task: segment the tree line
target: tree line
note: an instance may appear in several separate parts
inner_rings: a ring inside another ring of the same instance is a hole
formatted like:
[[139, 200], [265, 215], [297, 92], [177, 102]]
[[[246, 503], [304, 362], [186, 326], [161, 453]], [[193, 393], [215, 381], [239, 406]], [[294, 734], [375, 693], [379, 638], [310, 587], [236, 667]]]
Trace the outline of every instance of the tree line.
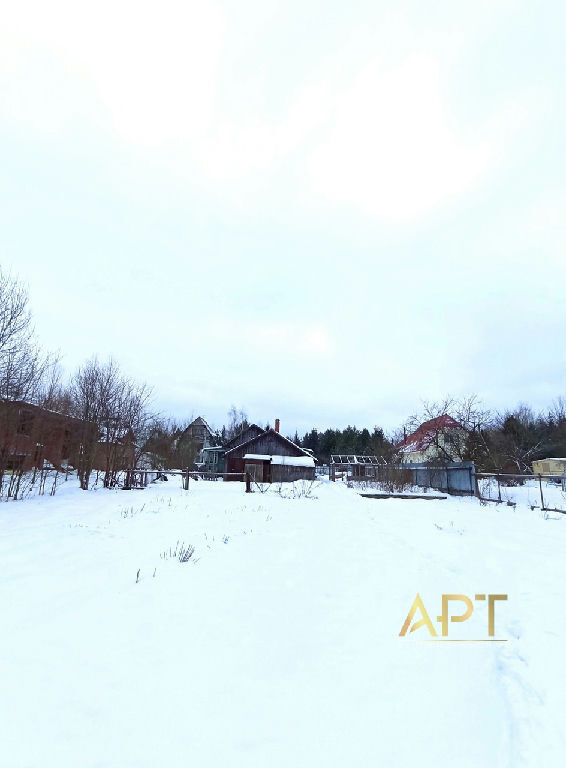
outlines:
[[[126, 436], [131, 436], [132, 463], [139, 459], [142, 444], [153, 418], [150, 408], [151, 390], [147, 385], [138, 383], [122, 373], [118, 364], [113, 359], [102, 363], [95, 355], [72, 374], [68, 381], [64, 381], [58, 356], [44, 352], [39, 345], [32, 322], [28, 294], [18, 279], [0, 268], [0, 405], [0, 495], [16, 495], [26, 466], [17, 454], [19, 439], [29, 436], [36, 445], [33, 465], [42, 464], [43, 460], [40, 450], [47, 432], [59, 429], [61, 446], [73, 452], [77, 474], [82, 488], [88, 488], [96, 457], [103, 457], [103, 485], [111, 485], [124, 455]], [[41, 411], [30, 411], [27, 417], [33, 424], [33, 429], [22, 420], [22, 413], [7, 406], [11, 403], [22, 403], [40, 407]], [[52, 412], [70, 417], [73, 429], [65, 430], [53, 426]]]
[[394, 445], [392, 441], [387, 439], [382, 429], [375, 425], [371, 431], [367, 428], [358, 429], [354, 426], [348, 426], [344, 429], [334, 429], [330, 428], [320, 432], [315, 428], [311, 429], [300, 439], [296, 433], [294, 440], [301, 447], [312, 451], [319, 461], [325, 463], [329, 463], [331, 455], [336, 454], [374, 455], [386, 458], [390, 457], [394, 451]]
[[[18, 453], [18, 439], [25, 437], [35, 446], [32, 480], [34, 484], [38, 466], [44, 466], [48, 457], [40, 452], [58, 430], [58, 448], [71, 457], [82, 489], [89, 489], [96, 464], [96, 476], [106, 488], [115, 484], [118, 472], [125, 466], [168, 469], [191, 466], [195, 461], [200, 441], [184, 436], [191, 419], [180, 421], [156, 412], [152, 406], [153, 392], [147, 384], [138, 382], [126, 375], [115, 360], [100, 361], [95, 354], [68, 377], [64, 377], [58, 356], [42, 351], [33, 326], [28, 294], [21, 282], [0, 267], [0, 497], [18, 498], [23, 493], [22, 481], [29, 468]], [[219, 443], [226, 442], [249, 424], [244, 410], [231, 406], [227, 421], [216, 436]], [[52, 413], [68, 417], [69, 429], [62, 430], [60, 424], [54, 425]], [[11, 404], [37, 405], [37, 410], [27, 410], [7, 407]]]
[[431, 427], [432, 441], [438, 448], [437, 457], [459, 461], [473, 461], [478, 471], [518, 474], [531, 474], [533, 461], [549, 457], [566, 457], [566, 398], [559, 395], [550, 406], [536, 413], [529, 405], [521, 404], [514, 408], [495, 411], [485, 408], [476, 394], [460, 398], [448, 396], [436, 402], [423, 402], [422, 408], [411, 415], [400, 428], [386, 436], [378, 426], [371, 431], [349, 426], [345, 430], [332, 429], [319, 433], [315, 427], [296, 441], [302, 447], [312, 450], [320, 461], [327, 462], [332, 454], [373, 454], [390, 463], [400, 459], [403, 442], [422, 424], [432, 421], [445, 414], [452, 417], [463, 429], [459, 432], [440, 427]]

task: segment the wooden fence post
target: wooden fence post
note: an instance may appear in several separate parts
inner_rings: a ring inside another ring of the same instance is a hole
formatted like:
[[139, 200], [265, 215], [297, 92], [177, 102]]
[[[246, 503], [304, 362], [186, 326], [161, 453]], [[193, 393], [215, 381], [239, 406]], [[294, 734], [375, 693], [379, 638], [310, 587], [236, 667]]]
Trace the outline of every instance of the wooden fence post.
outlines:
[[246, 471], [245, 475], [246, 489], [246, 493], [251, 493], [251, 482], [250, 473]]
[[[472, 494], [479, 498], [480, 494], [479, 483], [476, 475], [474, 470], [471, 466], [469, 469], [470, 487]], [[475, 464], [474, 467], [475, 469]]]

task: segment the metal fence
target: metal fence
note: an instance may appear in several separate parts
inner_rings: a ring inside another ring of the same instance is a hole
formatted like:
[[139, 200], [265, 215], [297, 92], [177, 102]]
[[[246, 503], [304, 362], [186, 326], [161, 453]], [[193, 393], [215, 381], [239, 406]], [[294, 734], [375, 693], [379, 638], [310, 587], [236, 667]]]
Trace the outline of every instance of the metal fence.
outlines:
[[403, 464], [402, 469], [412, 472], [414, 485], [425, 488], [431, 488], [456, 495], [476, 495], [476, 477], [475, 466], [473, 462], [455, 462], [440, 466], [435, 466], [424, 464]]
[[410, 463], [398, 465], [375, 464], [336, 462], [330, 465], [330, 480], [345, 478], [352, 481], [382, 483], [396, 487], [408, 486], [412, 485], [432, 489], [457, 495], [476, 495], [476, 479], [475, 466], [473, 462], [455, 462], [444, 465], [435, 466], [422, 463]]

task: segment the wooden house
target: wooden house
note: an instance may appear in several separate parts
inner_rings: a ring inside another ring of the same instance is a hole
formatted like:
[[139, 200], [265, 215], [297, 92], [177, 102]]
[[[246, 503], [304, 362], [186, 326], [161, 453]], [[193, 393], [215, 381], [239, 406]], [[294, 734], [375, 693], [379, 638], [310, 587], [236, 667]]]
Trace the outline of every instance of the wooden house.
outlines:
[[281, 435], [277, 428], [265, 430], [242, 443], [226, 451], [225, 456], [227, 473], [249, 473], [255, 482], [285, 482], [303, 479], [310, 480], [315, 480], [315, 460], [309, 453]]
[[189, 466], [202, 467], [204, 459], [204, 450], [217, 444], [217, 439], [212, 430], [203, 417], [199, 416], [191, 422], [179, 436], [176, 440], [175, 449], [176, 458], [179, 465], [184, 467]]
[[179, 445], [185, 442], [193, 444], [198, 452], [209, 446], [214, 445], [215, 439], [214, 433], [203, 418], [199, 416], [191, 422], [181, 434], [178, 440]]
[[201, 450], [199, 460], [199, 465], [205, 472], [218, 473], [224, 473], [226, 469], [225, 453], [228, 450], [246, 442], [252, 438], [264, 433], [265, 430], [253, 423], [229, 440], [224, 446], [214, 445], [205, 447]]

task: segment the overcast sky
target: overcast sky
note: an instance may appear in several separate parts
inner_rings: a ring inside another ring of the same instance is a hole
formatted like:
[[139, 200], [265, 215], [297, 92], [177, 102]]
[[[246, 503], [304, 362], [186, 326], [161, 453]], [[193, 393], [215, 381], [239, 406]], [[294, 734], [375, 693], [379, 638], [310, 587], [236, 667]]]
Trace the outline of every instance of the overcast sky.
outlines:
[[157, 407], [178, 417], [201, 414], [218, 427], [232, 402], [262, 424], [279, 416], [286, 434], [312, 426], [397, 426], [426, 399], [477, 392], [491, 408], [527, 401], [539, 408], [565, 392], [566, 192], [566, 3], [529, 1], [343, 2], [341, 11], [322, 0], [100, 2], [19, 2], [4, 7], [0, 35], [0, 262], [28, 284], [36, 325], [44, 346], [61, 350], [68, 371], [93, 354], [116, 357], [126, 372], [154, 386]]

